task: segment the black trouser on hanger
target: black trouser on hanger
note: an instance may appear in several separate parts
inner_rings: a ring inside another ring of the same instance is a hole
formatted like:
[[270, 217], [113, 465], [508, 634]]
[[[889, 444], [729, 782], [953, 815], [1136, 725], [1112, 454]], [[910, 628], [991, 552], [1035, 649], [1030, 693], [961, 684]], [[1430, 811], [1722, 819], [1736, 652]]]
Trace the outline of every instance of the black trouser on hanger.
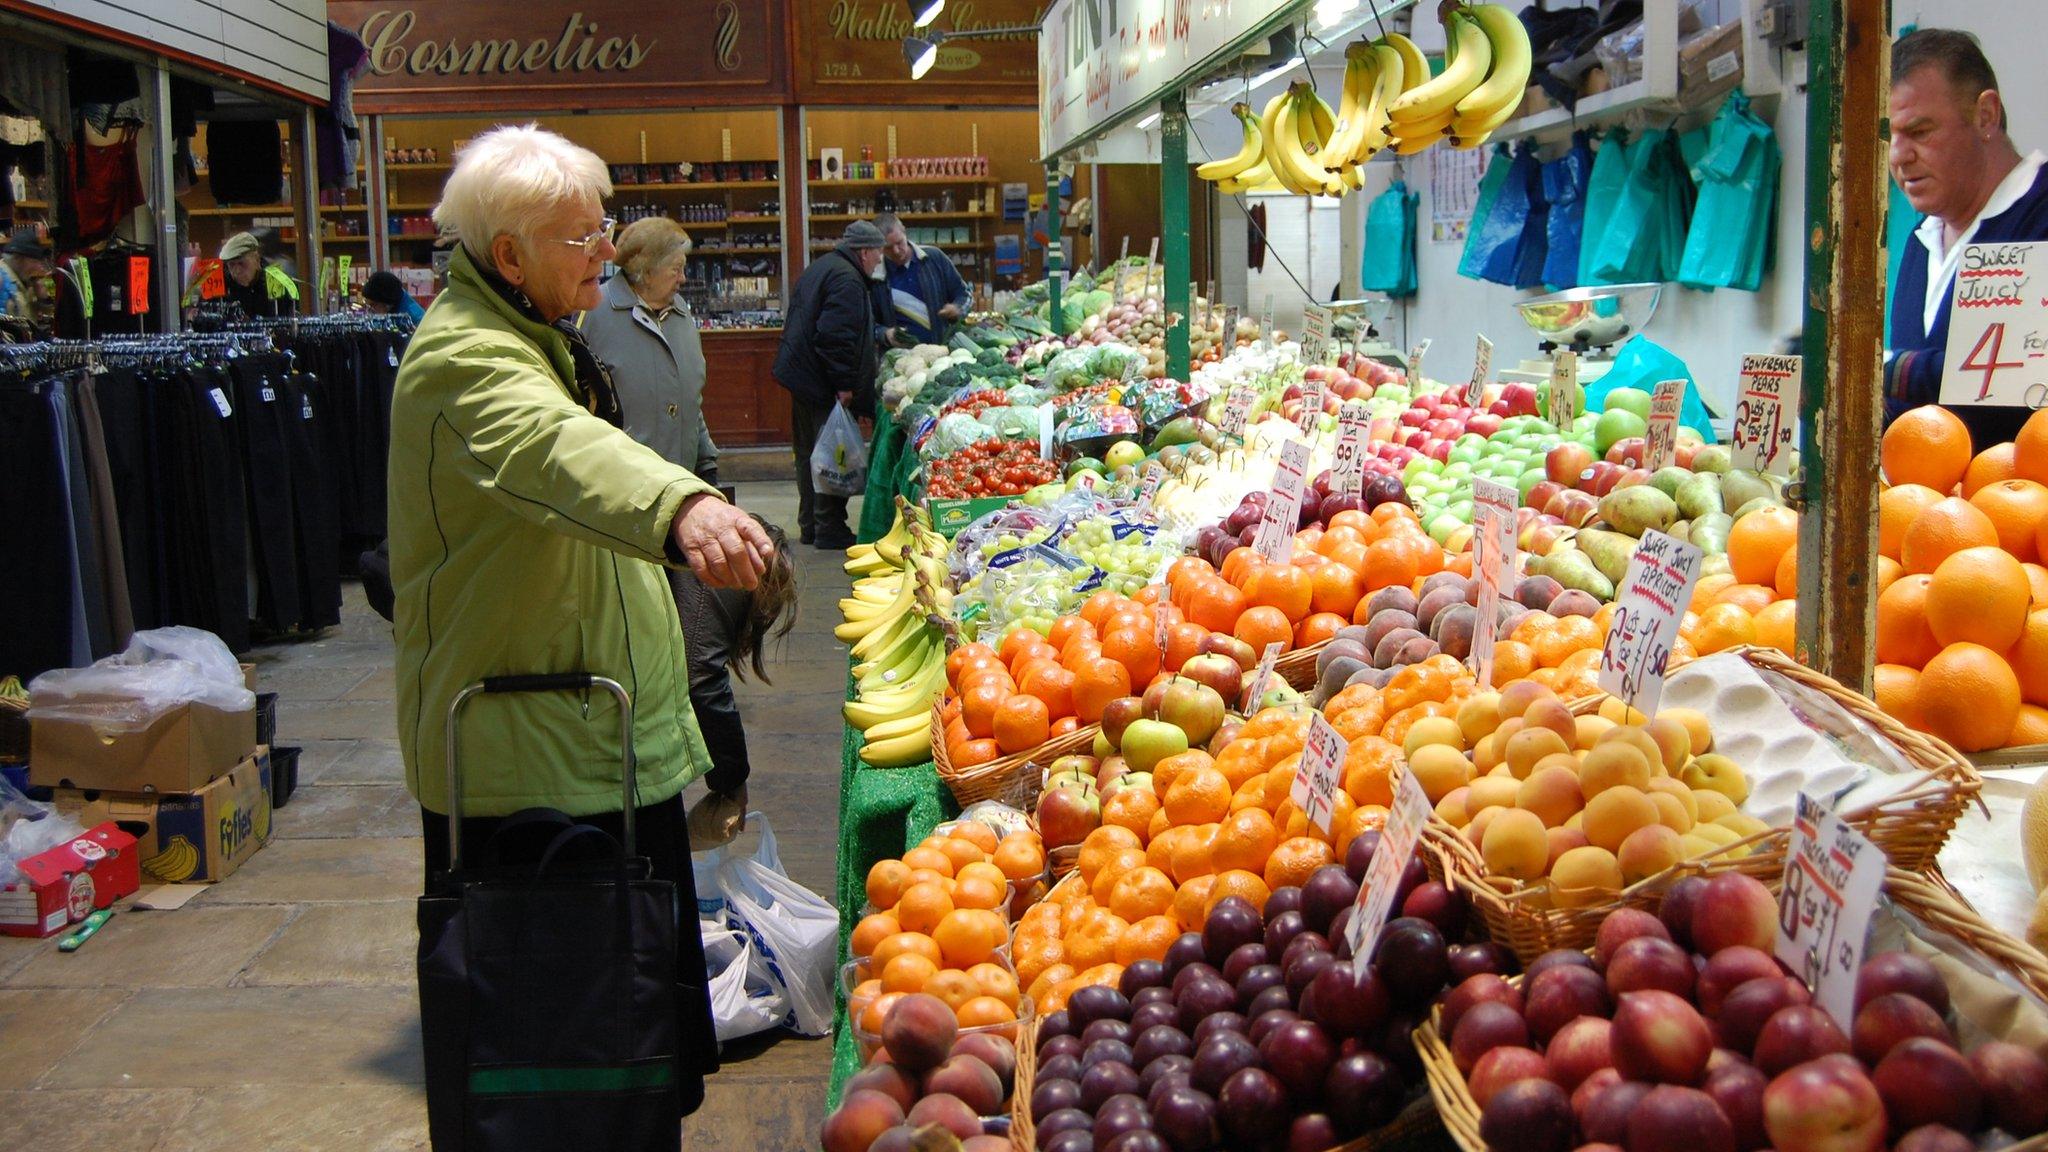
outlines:
[[152, 415], [155, 387], [165, 383], [162, 377], [139, 374], [133, 369], [117, 368], [101, 376], [95, 385], [118, 512], [133, 625], [138, 630], [154, 628], [170, 622], [165, 614], [170, 569], [164, 546], [164, 518], [161, 503], [169, 489], [160, 481], [154, 429], [160, 418]]
[[339, 545], [334, 505], [334, 480], [326, 453], [322, 422], [325, 418], [324, 390], [318, 377], [303, 372], [290, 374], [284, 381], [284, 430], [293, 481], [294, 520], [298, 533], [296, 552], [301, 598], [300, 625], [311, 630], [339, 625], [341, 599], [337, 558]]
[[244, 480], [256, 581], [255, 619], [266, 630], [273, 633], [296, 631], [300, 626], [301, 592], [299, 588], [293, 486], [294, 480], [285, 426], [288, 405], [284, 381], [284, 359], [276, 355], [244, 356], [229, 363], [226, 375], [232, 380], [244, 458]]
[[174, 479], [174, 494], [168, 505], [169, 549], [176, 574], [170, 622], [191, 624], [215, 632], [232, 651], [245, 651], [250, 645], [247, 584], [248, 550], [241, 452], [232, 399], [233, 383], [219, 367], [201, 366], [175, 374], [167, 390], [176, 418], [159, 426], [159, 444], [171, 464], [167, 471]]
[[70, 547], [69, 481], [58, 453], [58, 440], [62, 433], [52, 395], [55, 383], [0, 386], [0, 489], [9, 493], [11, 512], [0, 519], [0, 554], [8, 557], [10, 593], [0, 629], [0, 675], [14, 674], [26, 680], [44, 671], [74, 664], [74, 552]]

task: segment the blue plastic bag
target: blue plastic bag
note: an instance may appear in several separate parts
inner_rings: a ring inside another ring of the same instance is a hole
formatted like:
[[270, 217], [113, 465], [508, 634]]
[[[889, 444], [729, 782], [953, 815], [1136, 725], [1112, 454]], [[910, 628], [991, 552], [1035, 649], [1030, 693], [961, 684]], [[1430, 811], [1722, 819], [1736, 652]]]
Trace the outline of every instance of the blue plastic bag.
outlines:
[[1386, 191], [1374, 199], [1367, 211], [1364, 251], [1361, 260], [1361, 285], [1364, 290], [1384, 293], [1397, 298], [1415, 295], [1418, 285], [1415, 255], [1415, 236], [1418, 195], [1408, 189], [1403, 181], [1397, 180]]
[[[1507, 176], [1487, 218], [1484, 239], [1492, 246], [1479, 272], [1480, 279], [1517, 288], [1528, 287], [1541, 282], [1542, 210], [1540, 197], [1538, 164], [1532, 146], [1525, 141], [1514, 150]], [[1535, 243], [1532, 249], [1532, 221]]]
[[1698, 432], [1710, 444], [1716, 439], [1711, 422], [1711, 414], [1704, 404], [1695, 381], [1684, 361], [1666, 349], [1638, 334], [1625, 342], [1617, 351], [1613, 366], [1595, 381], [1585, 386], [1586, 410], [1605, 411], [1605, 396], [1615, 388], [1630, 387], [1653, 393], [1657, 382], [1682, 378], [1688, 382], [1680, 412], [1680, 423]]
[[1549, 208], [1546, 224], [1547, 244], [1542, 273], [1542, 281], [1554, 289], [1576, 288], [1586, 205], [1586, 198], [1594, 157], [1585, 132], [1574, 134], [1572, 147], [1563, 157], [1541, 165], [1543, 197]]
[[1505, 228], [1497, 235], [1489, 233], [1487, 226], [1500, 195], [1509, 178], [1512, 163], [1506, 145], [1496, 145], [1480, 181], [1474, 212], [1468, 224], [1468, 235], [1459, 266], [1459, 274], [1467, 278], [1482, 279], [1481, 271], [1496, 246], [1511, 241], [1518, 229]]

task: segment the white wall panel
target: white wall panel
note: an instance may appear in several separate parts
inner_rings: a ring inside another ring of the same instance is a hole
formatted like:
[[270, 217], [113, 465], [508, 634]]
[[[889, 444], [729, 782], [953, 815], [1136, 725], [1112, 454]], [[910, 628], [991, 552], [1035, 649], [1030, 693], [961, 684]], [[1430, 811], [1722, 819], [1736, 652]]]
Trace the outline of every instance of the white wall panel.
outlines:
[[328, 97], [325, 0], [24, 0], [32, 14], [37, 8], [75, 21], [84, 21], [283, 86], [320, 102]]

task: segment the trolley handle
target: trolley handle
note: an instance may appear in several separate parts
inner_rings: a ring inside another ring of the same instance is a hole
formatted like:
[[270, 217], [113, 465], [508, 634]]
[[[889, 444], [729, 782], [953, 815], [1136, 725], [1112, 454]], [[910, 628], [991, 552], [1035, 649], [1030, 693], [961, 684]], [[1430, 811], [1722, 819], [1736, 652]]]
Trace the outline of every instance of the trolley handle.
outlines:
[[457, 871], [461, 861], [461, 788], [458, 766], [458, 713], [473, 696], [484, 694], [585, 691], [595, 687], [608, 690], [617, 701], [620, 713], [622, 761], [622, 838], [625, 854], [632, 857], [636, 850], [635, 822], [637, 791], [637, 765], [633, 737], [633, 706], [631, 696], [618, 680], [587, 672], [563, 672], [495, 676], [461, 689], [449, 705], [446, 733], [446, 786], [450, 840], [449, 871]]

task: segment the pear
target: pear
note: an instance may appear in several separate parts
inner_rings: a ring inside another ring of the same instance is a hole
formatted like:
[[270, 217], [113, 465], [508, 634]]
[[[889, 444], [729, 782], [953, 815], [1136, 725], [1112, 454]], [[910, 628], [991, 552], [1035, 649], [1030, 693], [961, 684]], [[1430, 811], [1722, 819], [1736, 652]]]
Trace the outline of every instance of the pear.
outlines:
[[1637, 545], [1637, 539], [1620, 533], [1586, 528], [1580, 532], [1577, 541], [1579, 550], [1585, 554], [1600, 574], [1610, 581], [1618, 583], [1624, 579], [1628, 565]]
[[1774, 489], [1768, 480], [1761, 474], [1751, 470], [1740, 469], [1727, 471], [1721, 478], [1722, 502], [1723, 510], [1733, 514], [1758, 498], [1769, 497], [1776, 503]]
[[1672, 497], [1655, 487], [1645, 484], [1611, 491], [1600, 502], [1598, 509], [1600, 517], [1620, 532], [1632, 537], [1639, 537], [1648, 529], [1664, 530], [1678, 519], [1678, 507]]
[[1721, 478], [1715, 473], [1693, 473], [1672, 493], [1682, 516], [1696, 520], [1709, 514], [1723, 511]]

